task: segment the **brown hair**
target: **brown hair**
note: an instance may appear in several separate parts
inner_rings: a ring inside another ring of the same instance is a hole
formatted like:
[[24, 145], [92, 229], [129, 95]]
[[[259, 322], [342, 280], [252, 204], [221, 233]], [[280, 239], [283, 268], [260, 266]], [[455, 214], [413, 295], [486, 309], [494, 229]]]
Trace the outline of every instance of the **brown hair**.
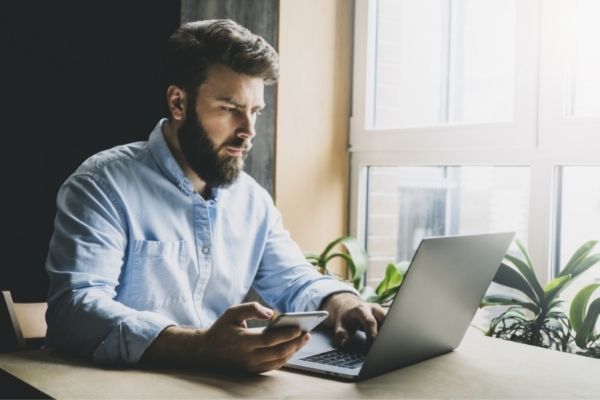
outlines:
[[205, 80], [208, 67], [215, 64], [220, 64], [230, 68], [235, 72], [256, 77], [262, 77], [267, 85], [276, 83], [279, 75], [279, 65], [278, 56], [274, 48], [261, 37], [251, 32], [244, 27], [229, 19], [219, 19], [190, 22], [183, 24], [171, 35], [167, 43], [165, 57], [165, 80], [166, 86], [175, 85], [180, 87], [192, 94]]

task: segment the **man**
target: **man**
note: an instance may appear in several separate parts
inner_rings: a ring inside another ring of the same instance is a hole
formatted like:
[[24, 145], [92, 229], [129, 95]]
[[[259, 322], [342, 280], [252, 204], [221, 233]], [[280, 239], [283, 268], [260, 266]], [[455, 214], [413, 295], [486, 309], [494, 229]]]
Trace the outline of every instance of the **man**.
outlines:
[[262, 39], [230, 20], [213, 20], [184, 24], [171, 37], [167, 45], [166, 64], [168, 119], [161, 120], [147, 141], [116, 147], [91, 157], [62, 185], [57, 198], [57, 215], [46, 268], [50, 277], [47, 339], [50, 346], [91, 357], [98, 362], [156, 363], [206, 368], [233, 368], [257, 373], [281, 367], [310, 337], [294, 328], [263, 332], [247, 329], [245, 320], [271, 318], [273, 311], [256, 303], [239, 304], [252, 286], [272, 306], [284, 312], [323, 309], [331, 312], [327, 323], [334, 328], [339, 342], [344, 342], [360, 326], [372, 337], [384, 315], [380, 307], [363, 302], [349, 287], [328, 276], [318, 275], [283, 228], [280, 216], [267, 192], [242, 171], [244, 159], [251, 147], [257, 116], [264, 107], [263, 88], [278, 79], [278, 58], [275, 50]]

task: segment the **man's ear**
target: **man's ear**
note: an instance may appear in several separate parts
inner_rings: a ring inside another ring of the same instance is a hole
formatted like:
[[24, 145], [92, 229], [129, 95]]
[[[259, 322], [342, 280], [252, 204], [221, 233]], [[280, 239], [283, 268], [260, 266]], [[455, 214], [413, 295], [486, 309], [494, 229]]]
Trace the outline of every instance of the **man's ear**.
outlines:
[[173, 119], [177, 121], [181, 121], [185, 118], [186, 100], [186, 94], [184, 90], [174, 85], [170, 85], [167, 89], [167, 104], [170, 112]]

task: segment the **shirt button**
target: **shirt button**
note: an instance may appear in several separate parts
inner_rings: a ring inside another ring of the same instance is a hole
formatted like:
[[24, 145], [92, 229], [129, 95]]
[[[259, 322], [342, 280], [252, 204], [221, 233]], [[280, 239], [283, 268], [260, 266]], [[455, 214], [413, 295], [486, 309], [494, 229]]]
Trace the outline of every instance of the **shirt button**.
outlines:
[[203, 254], [208, 254], [209, 252], [209, 248], [206, 246], [202, 247], [202, 250], [201, 250]]

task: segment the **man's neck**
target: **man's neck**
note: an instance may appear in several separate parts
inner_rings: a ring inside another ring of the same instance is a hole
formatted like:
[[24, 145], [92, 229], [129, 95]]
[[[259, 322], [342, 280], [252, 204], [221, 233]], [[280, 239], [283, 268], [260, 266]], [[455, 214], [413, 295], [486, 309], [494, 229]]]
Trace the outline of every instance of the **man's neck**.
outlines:
[[168, 120], [166, 124], [163, 125], [163, 134], [170, 150], [185, 175], [191, 182], [195, 192], [199, 193], [207, 200], [211, 194], [211, 189], [191, 168], [188, 164], [182, 151], [180, 145], [177, 135], [177, 128]]

